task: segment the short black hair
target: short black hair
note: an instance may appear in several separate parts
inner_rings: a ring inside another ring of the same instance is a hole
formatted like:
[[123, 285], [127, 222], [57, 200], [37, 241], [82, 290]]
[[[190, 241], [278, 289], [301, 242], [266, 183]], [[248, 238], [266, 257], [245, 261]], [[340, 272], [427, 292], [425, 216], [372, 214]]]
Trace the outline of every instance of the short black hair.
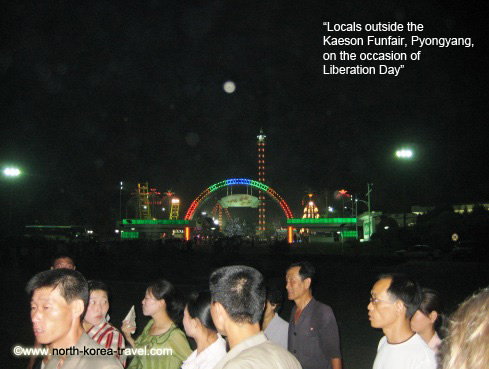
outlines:
[[76, 270], [66, 269], [63, 268], [44, 271], [37, 274], [29, 280], [26, 286], [26, 291], [31, 298], [35, 291], [41, 288], [59, 288], [60, 294], [66, 301], [68, 304], [75, 300], [80, 299], [84, 302], [84, 312], [81, 317], [82, 321], [87, 308], [89, 297], [89, 292], [88, 283], [82, 274]]
[[105, 283], [101, 281], [95, 280], [90, 280], [89, 282], [88, 280], [89, 289], [89, 293], [91, 293], [93, 291], [99, 290], [104, 291], [107, 295], [108, 298], [110, 296], [109, 289], [108, 285]]
[[282, 290], [275, 286], [272, 286], [267, 288], [266, 293], [266, 301], [270, 302], [271, 304], [275, 305], [274, 312], [279, 312], [283, 303], [283, 295]]
[[198, 292], [193, 292], [190, 296], [187, 305], [187, 309], [190, 317], [194, 319], [197, 318], [205, 328], [217, 332], [217, 330], [213, 322], [210, 310], [211, 304], [211, 296], [210, 291], [202, 291]]
[[306, 261], [302, 261], [295, 263], [291, 264], [287, 270], [289, 270], [294, 267], [299, 267], [299, 276], [300, 276], [302, 281], [303, 281], [308, 278], [312, 279], [311, 280], [311, 286], [314, 280], [315, 282], [315, 276], [316, 272], [314, 267], [310, 262]]
[[68, 258], [72, 261], [74, 266], [76, 265], [75, 260], [75, 259], [71, 254], [67, 253], [57, 253], [59, 254], [55, 254], [51, 259], [51, 266], [54, 267], [55, 265], [56, 260], [63, 258]]
[[263, 313], [265, 302], [265, 283], [262, 274], [257, 270], [248, 266], [237, 265], [219, 268], [210, 275], [210, 289], [212, 298], [212, 302], [219, 302], [224, 308], [234, 322], [252, 324], [260, 322]]
[[184, 308], [183, 301], [174, 285], [166, 279], [160, 279], [153, 282], [149, 285], [147, 289], [149, 290], [156, 300], [165, 300], [167, 312], [170, 318], [176, 325], [180, 327], [182, 326], [183, 312]]
[[401, 300], [404, 304], [406, 308], [406, 317], [410, 320], [417, 310], [418, 310], [421, 303], [421, 291], [420, 287], [416, 281], [408, 277], [407, 275], [399, 273], [394, 273], [390, 274], [383, 274], [378, 277], [378, 280], [383, 279], [391, 279], [391, 283], [387, 291], [388, 294], [397, 300]]

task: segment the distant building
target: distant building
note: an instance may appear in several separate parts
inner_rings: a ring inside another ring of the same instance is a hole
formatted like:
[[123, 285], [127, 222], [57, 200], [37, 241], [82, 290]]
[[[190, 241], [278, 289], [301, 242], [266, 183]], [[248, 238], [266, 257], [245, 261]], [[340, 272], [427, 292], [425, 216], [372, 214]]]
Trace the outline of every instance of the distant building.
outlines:
[[359, 215], [357, 219], [359, 227], [363, 227], [363, 241], [369, 241], [371, 235], [376, 232], [377, 225], [379, 224], [381, 216], [382, 216], [382, 212], [376, 211], [372, 211], [371, 213], [365, 212]]
[[[474, 207], [477, 206], [483, 206], [488, 212], [489, 210], [489, 203], [482, 203], [478, 204], [468, 204], [456, 205], [452, 205], [452, 207], [456, 213], [462, 214], [466, 212], [468, 213], [472, 212]], [[431, 211], [436, 207], [432, 206], [425, 207], [421, 206], [411, 206], [411, 211], [413, 214], [420, 215], [426, 214], [427, 212]]]

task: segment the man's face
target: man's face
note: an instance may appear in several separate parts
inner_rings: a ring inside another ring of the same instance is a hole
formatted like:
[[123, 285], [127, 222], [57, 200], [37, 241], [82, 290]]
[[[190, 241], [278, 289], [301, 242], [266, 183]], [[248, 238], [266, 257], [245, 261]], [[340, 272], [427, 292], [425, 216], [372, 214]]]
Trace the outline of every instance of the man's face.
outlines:
[[368, 315], [372, 327], [377, 328], [387, 328], [394, 324], [398, 317], [396, 310], [396, 303], [387, 291], [389, 289], [391, 282], [391, 278], [385, 278], [376, 282], [371, 291], [371, 295], [372, 301], [368, 305]]
[[62, 269], [60, 268], [75, 270], [75, 266], [73, 261], [71, 258], [67, 257], [63, 257], [56, 259], [51, 269]]
[[58, 287], [54, 289], [50, 287], [35, 289], [31, 302], [31, 319], [35, 336], [39, 343], [50, 345], [53, 347], [63, 347], [62, 342], [68, 335], [72, 327], [76, 324], [76, 317], [73, 312], [73, 303], [69, 304], [66, 301], [61, 295]]
[[309, 292], [310, 282], [309, 278], [302, 280], [299, 273], [301, 267], [292, 267], [287, 271], [286, 278], [286, 287], [288, 295], [288, 300], [295, 300], [303, 296]]

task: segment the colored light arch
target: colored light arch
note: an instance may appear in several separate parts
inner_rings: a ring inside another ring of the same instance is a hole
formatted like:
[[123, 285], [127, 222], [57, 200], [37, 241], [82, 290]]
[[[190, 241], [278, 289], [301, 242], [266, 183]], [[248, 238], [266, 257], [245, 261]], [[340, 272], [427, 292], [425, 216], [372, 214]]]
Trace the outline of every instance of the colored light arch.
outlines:
[[232, 179], [228, 179], [217, 183], [210, 186], [201, 193], [191, 204], [185, 216], [184, 220], [191, 220], [194, 215], [196, 210], [210, 194], [224, 187], [230, 186], [241, 185], [249, 186], [254, 187], [262, 191], [270, 196], [273, 200], [277, 202], [284, 212], [286, 217], [289, 219], [293, 218], [292, 212], [287, 204], [283, 198], [278, 195], [278, 193], [268, 186], [261, 182], [249, 179], [239, 178]]

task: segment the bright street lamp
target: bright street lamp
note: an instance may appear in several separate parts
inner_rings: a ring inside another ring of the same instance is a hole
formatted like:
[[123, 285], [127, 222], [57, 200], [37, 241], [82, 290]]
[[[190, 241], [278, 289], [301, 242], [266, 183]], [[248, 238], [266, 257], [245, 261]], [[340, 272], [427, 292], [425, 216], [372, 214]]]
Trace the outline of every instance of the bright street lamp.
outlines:
[[9, 168], [5, 168], [3, 172], [5, 176], [10, 177], [16, 177], [20, 175], [21, 173], [21, 171], [17, 168], [13, 168], [7, 167]]
[[413, 156], [414, 155], [412, 150], [411, 149], [407, 149], [403, 148], [404, 149], [397, 150], [396, 153], [396, 157], [402, 159], [411, 159]]
[[[414, 154], [412, 150], [413, 149], [405, 148], [400, 148], [402, 149], [396, 151], [396, 157], [401, 160], [406, 161], [410, 160], [413, 158]], [[404, 180], [403, 183], [403, 224], [404, 230], [406, 227], [406, 180]]]
[[10, 191], [8, 209], [8, 216], [7, 231], [11, 233], [11, 227], [12, 209], [13, 187], [13, 179], [21, 175], [21, 171], [17, 168], [12, 167], [8, 167], [3, 170], [3, 174], [9, 179], [10, 184], [9, 189]]

